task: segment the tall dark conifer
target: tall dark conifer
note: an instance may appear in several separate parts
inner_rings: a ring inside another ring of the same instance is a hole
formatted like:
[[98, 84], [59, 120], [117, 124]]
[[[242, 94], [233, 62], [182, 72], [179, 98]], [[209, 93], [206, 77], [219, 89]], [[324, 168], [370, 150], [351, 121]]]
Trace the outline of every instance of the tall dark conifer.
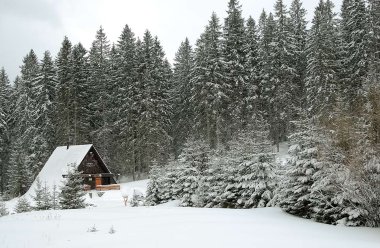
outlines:
[[72, 83], [71, 58], [72, 45], [68, 38], [65, 36], [63, 41], [59, 52], [55, 62], [57, 69], [57, 78], [58, 82], [56, 92], [55, 111], [55, 127], [56, 145], [62, 145], [73, 144], [72, 117], [72, 103], [71, 94], [73, 94]]
[[174, 105], [172, 123], [173, 149], [176, 158], [179, 156], [182, 146], [190, 135], [192, 127], [193, 119], [193, 112], [190, 105], [191, 93], [191, 86], [190, 82], [191, 78], [191, 70], [193, 66], [193, 53], [192, 48], [188, 39], [186, 38], [181, 44], [175, 56], [173, 74], [173, 103]]
[[223, 68], [223, 72], [225, 83], [230, 88], [228, 96], [229, 100], [225, 117], [226, 121], [222, 124], [227, 128], [227, 135], [230, 136], [232, 135], [231, 131], [235, 132], [247, 124], [247, 120], [248, 104], [246, 100], [248, 96], [247, 73], [245, 66], [246, 66], [245, 34], [244, 20], [242, 16], [242, 8], [238, 0], [230, 0], [228, 4], [227, 16], [224, 21], [222, 45]]
[[7, 182], [7, 177], [6, 173], [8, 166], [9, 161], [10, 143], [10, 100], [10, 92], [11, 94], [10, 82], [7, 74], [6, 73], [4, 68], [1, 68], [0, 73], [0, 193], [4, 193], [5, 189], [5, 186]]
[[230, 100], [231, 92], [230, 85], [228, 84], [223, 72], [223, 65], [221, 45], [221, 29], [217, 15], [213, 13], [204, 33], [201, 36], [196, 45], [194, 67], [192, 71], [192, 78], [191, 82], [192, 86], [191, 94], [192, 94], [191, 103], [195, 114], [194, 118], [195, 122], [194, 128], [197, 137], [206, 140], [212, 149], [216, 148], [221, 144], [226, 142], [227, 130], [229, 119], [229, 114], [227, 110]]
[[[342, 74], [342, 90], [344, 94], [345, 101], [350, 105], [352, 110], [358, 107], [357, 104], [364, 103], [359, 100], [363, 98], [363, 87], [368, 75], [368, 56], [369, 58], [368, 49], [368, 17], [366, 7], [364, 0], [344, 0], [343, 3], [341, 12], [342, 18], [341, 26], [342, 42], [342, 63], [344, 70]], [[326, 1], [326, 5], [333, 4], [329, 1]]]

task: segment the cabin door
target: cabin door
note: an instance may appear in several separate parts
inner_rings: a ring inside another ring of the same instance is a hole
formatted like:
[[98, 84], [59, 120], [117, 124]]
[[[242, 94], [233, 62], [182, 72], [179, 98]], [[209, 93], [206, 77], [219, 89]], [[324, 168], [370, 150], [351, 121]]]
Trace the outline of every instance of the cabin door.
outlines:
[[102, 180], [101, 179], [103, 178], [99, 177], [96, 177], [95, 180], [95, 184], [96, 186], [101, 185], [102, 185]]

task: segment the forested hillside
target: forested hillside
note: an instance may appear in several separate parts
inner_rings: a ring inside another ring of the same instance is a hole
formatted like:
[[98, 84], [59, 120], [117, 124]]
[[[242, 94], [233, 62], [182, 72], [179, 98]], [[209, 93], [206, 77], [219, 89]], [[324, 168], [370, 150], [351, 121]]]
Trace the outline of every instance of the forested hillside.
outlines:
[[[285, 6], [282, 0], [277, 0], [273, 12], [263, 11], [258, 20], [242, 18], [242, 8], [238, 0], [229, 0], [226, 16], [221, 19], [214, 12], [196, 43], [192, 46], [186, 37], [179, 47], [172, 66], [168, 61], [158, 38], [146, 31], [143, 37], [137, 38], [127, 24], [117, 41], [111, 44], [101, 26], [89, 51], [81, 44], [73, 44], [65, 36], [58, 54], [54, 57], [47, 51], [40, 60], [32, 49], [22, 60], [21, 73], [11, 85], [4, 68], [0, 72], [0, 190], [4, 196], [12, 197], [25, 193], [55, 147], [59, 145], [93, 143], [113, 172], [138, 177], [141, 173], [150, 171], [151, 180], [148, 189], [148, 202], [152, 205], [172, 199], [180, 199], [182, 206], [245, 208], [279, 205], [290, 213], [328, 223], [375, 226], [380, 224], [380, 4], [378, 0], [343, 0], [340, 15], [334, 14], [331, 0], [321, 0], [314, 10], [314, 17], [309, 25], [305, 18], [306, 12], [300, 0], [293, 0], [290, 6]], [[290, 159], [286, 167], [275, 164], [273, 147], [285, 141], [290, 142]]]

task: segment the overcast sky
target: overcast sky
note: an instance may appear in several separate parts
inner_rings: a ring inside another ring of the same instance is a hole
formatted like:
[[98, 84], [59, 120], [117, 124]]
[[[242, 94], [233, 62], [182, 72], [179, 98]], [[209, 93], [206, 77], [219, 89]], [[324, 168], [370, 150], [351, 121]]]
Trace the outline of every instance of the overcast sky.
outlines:
[[[19, 72], [23, 57], [28, 53], [30, 49], [34, 49], [40, 60], [45, 50], [49, 50], [55, 58], [64, 36], [68, 36], [72, 43], [82, 42], [85, 47], [89, 48], [98, 29], [102, 25], [111, 43], [116, 42], [125, 24], [128, 24], [136, 35], [141, 37], [146, 29], [150, 30], [153, 35], [157, 35], [163, 46], [169, 61], [172, 61], [179, 44], [187, 36], [193, 45], [210, 18], [212, 11], [216, 12], [220, 18], [225, 18], [228, 0], [0, 0], [0, 66], [5, 68], [12, 81]], [[257, 20], [262, 10], [272, 11], [276, 0], [239, 0], [243, 7], [243, 14], [245, 18], [251, 15]], [[303, 0], [304, 6], [308, 11], [308, 19], [310, 22], [315, 7], [320, 0]], [[336, 6], [336, 12], [340, 10], [341, 0], [333, 0]], [[290, 5], [291, 0], [284, 0], [286, 6]]]

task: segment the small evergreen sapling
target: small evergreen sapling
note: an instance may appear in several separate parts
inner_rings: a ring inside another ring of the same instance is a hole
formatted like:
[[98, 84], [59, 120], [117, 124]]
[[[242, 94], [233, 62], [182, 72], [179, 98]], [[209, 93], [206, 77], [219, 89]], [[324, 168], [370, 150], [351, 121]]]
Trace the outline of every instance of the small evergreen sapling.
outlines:
[[83, 180], [80, 173], [76, 168], [77, 167], [73, 166], [72, 167], [68, 172], [67, 179], [64, 185], [61, 189], [61, 192], [59, 197], [59, 201], [62, 209], [74, 209], [85, 208], [86, 204], [85, 203], [85, 199], [84, 197], [85, 193], [83, 190]]
[[32, 210], [32, 208], [28, 200], [24, 197], [20, 197], [17, 202], [16, 204], [15, 211], [17, 213], [19, 213], [28, 212]]

